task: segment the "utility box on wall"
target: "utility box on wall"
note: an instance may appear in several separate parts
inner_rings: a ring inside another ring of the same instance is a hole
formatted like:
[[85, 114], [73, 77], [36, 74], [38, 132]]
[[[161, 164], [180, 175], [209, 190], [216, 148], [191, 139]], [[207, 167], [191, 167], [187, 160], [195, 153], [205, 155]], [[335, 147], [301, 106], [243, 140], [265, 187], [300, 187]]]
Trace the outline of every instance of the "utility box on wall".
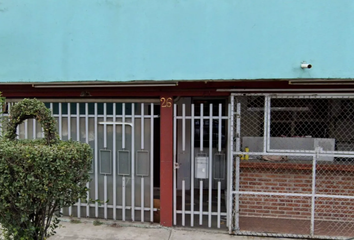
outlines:
[[195, 178], [200, 179], [207, 179], [208, 177], [209, 157], [203, 156], [199, 156], [195, 158]]

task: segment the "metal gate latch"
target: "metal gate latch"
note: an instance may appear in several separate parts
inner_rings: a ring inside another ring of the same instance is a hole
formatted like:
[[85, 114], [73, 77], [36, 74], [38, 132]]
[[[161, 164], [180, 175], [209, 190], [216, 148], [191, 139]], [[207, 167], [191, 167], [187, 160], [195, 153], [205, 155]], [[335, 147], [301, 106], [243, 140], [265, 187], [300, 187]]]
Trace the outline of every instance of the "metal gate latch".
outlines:
[[179, 169], [180, 165], [179, 163], [175, 163], [175, 169]]

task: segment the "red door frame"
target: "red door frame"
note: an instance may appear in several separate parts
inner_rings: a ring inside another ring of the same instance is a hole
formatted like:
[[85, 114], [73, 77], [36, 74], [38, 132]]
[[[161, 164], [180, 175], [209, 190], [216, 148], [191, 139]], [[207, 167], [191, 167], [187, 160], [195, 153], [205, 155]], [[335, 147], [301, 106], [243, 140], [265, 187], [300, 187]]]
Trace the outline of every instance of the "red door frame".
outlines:
[[160, 195], [160, 224], [168, 227], [172, 226], [173, 212], [173, 97], [169, 95], [165, 96], [161, 96], [160, 101], [160, 119], [161, 123], [160, 132]]

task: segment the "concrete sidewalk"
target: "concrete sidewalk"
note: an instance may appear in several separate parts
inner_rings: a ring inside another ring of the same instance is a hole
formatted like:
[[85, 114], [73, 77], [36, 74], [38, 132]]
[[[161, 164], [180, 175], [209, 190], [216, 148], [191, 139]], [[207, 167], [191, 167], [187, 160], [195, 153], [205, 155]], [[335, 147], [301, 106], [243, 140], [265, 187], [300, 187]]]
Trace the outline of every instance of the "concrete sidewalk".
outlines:
[[[232, 236], [227, 233], [227, 231], [214, 230], [207, 230], [195, 228], [170, 228], [162, 227], [157, 224], [153, 224], [145, 223], [145, 224], [121, 222], [105, 222], [104, 220], [102, 225], [96, 226], [93, 224], [93, 220], [80, 220], [83, 222], [75, 223], [65, 218], [61, 223], [61, 227], [57, 229], [57, 235], [50, 237], [50, 240], [59, 240], [63, 239], [72, 240], [76, 239], [83, 240], [98, 240], [102, 239], [109, 240], [155, 240], [193, 240], [197, 239], [210, 240], [256, 240], [273, 239], [271, 238], [241, 236]], [[275, 238], [278, 240], [283, 238]]]

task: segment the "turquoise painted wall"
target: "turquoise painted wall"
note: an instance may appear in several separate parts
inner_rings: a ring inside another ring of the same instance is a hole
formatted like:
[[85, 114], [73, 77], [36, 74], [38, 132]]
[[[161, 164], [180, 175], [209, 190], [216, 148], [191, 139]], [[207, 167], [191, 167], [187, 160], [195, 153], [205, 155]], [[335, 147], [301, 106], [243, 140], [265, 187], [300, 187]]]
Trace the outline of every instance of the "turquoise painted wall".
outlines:
[[[159, 0], [0, 0], [0, 82], [84, 81], [91, 80], [124, 81], [139, 80], [189, 80], [212, 79], [271, 79], [294, 78], [354, 78], [354, 0]], [[302, 60], [313, 64], [313, 68], [309, 70], [300, 69]]]

